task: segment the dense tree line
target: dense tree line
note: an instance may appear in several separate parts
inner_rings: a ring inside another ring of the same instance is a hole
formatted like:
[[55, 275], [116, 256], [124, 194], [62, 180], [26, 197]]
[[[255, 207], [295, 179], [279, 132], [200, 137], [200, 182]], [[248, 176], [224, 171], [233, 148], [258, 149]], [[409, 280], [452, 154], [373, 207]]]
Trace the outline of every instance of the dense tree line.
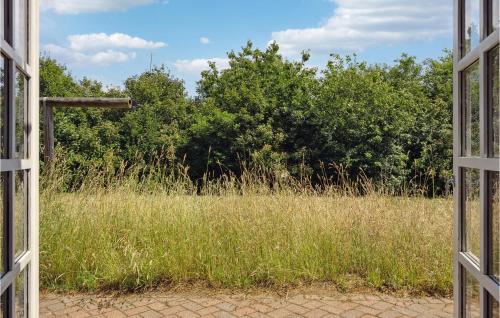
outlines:
[[362, 175], [396, 189], [406, 185], [424, 186], [432, 193], [441, 192], [452, 173], [452, 60], [450, 52], [445, 51], [442, 57], [418, 63], [415, 58], [404, 54], [393, 65], [371, 65], [357, 60], [356, 56], [332, 56], [322, 70], [308, 66], [309, 54], [304, 52], [300, 61], [289, 61], [280, 55], [278, 45], [272, 44], [265, 50], [256, 49], [249, 43], [238, 52], [229, 52], [229, 69], [219, 70], [214, 63], [203, 73], [194, 98], [188, 97], [182, 81], [173, 77], [165, 67], [158, 67], [126, 80], [123, 89], [104, 89], [101, 83], [86, 79], [77, 82], [64, 66], [49, 57], [41, 58], [41, 96], [130, 96], [137, 106], [131, 111], [83, 109], [61, 109], [56, 112], [56, 145], [64, 156], [64, 163], [73, 172], [96, 165], [117, 168], [124, 162], [129, 165], [138, 162], [146, 164], [159, 160], [166, 165], [186, 165], [190, 178], [197, 180], [207, 173], [214, 177], [227, 172], [238, 174], [245, 163], [258, 165], [276, 174], [316, 179], [318, 175], [336, 178], [339, 166], [351, 177]]

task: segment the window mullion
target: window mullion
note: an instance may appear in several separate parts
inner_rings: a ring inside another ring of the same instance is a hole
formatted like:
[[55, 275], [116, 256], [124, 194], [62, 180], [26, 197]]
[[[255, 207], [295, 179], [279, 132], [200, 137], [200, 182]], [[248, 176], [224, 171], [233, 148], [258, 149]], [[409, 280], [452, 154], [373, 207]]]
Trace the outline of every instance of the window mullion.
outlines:
[[[453, 121], [453, 140], [454, 138], [453, 147], [454, 158], [460, 157], [462, 149], [462, 113], [461, 109], [462, 89], [463, 81], [460, 70], [458, 68], [458, 64], [462, 57], [464, 49], [463, 48], [464, 10], [464, 0], [454, 1], [454, 53], [453, 58], [454, 62], [453, 83], [453, 98], [454, 102]], [[461, 169], [456, 160], [454, 160], [454, 172], [456, 188], [454, 190], [454, 208], [455, 212], [454, 219], [454, 277], [454, 311], [457, 317], [463, 317], [462, 311], [464, 300], [463, 268], [460, 263], [459, 258], [459, 252], [462, 248], [463, 244], [462, 239], [463, 235], [462, 218], [463, 203], [462, 205], [463, 191]]]
[[[15, 196], [15, 172], [8, 172], [8, 196], [9, 200], [7, 218], [4, 222], [7, 222], [7, 240], [8, 244], [7, 254], [8, 266], [7, 271], [13, 271], [14, 267], [14, 257], [15, 259], [14, 250], [14, 239], [15, 235], [14, 230], [14, 214], [15, 204], [14, 200]], [[7, 310], [8, 314], [7, 317], [14, 317], [14, 301], [15, 303], [14, 295], [15, 291], [13, 287], [13, 284], [15, 280], [14, 276], [12, 282], [7, 291]]]
[[[8, 158], [12, 160], [15, 156], [15, 103], [16, 103], [15, 96], [15, 77], [16, 63], [14, 58], [8, 58], [8, 99], [7, 97], [9, 113], [8, 111]], [[8, 198], [10, 202], [8, 210], [8, 217], [6, 221], [8, 224], [8, 234], [7, 238], [8, 242], [8, 249], [7, 253], [8, 261], [8, 271], [14, 270], [15, 246], [14, 240], [15, 236], [15, 228], [14, 224], [15, 220], [14, 216], [15, 206], [15, 172], [9, 172], [8, 181]], [[14, 4], [14, 0], [10, 0], [8, 5], [9, 25], [7, 32], [7, 37], [10, 41], [11, 46], [14, 47], [14, 27], [15, 23]], [[7, 317], [14, 317], [15, 311], [15, 292], [14, 285], [15, 277], [7, 290]]]

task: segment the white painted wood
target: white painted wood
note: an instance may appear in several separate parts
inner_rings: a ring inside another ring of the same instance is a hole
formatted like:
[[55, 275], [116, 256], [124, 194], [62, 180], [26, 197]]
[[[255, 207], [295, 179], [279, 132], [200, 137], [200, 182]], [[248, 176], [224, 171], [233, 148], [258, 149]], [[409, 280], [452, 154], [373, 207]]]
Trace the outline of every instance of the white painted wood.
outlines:
[[31, 260], [28, 266], [28, 317], [39, 317], [39, 4], [39, 0], [30, 0], [29, 16], [30, 20], [29, 53], [29, 64], [32, 70], [31, 77], [29, 84], [30, 91], [29, 102], [29, 120], [31, 124], [29, 153], [32, 164], [29, 186], [30, 191], [29, 200], [29, 208], [28, 215], [30, 221], [28, 225], [28, 244], [31, 255]]

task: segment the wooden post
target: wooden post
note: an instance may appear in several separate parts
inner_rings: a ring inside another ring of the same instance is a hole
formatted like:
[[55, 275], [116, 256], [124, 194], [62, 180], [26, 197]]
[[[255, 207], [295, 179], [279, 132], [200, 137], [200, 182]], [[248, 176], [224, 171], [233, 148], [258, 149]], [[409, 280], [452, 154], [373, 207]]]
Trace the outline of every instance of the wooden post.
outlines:
[[54, 111], [52, 106], [47, 106], [46, 98], [42, 98], [42, 105], [44, 112], [44, 157], [46, 163], [50, 162], [54, 156]]
[[53, 159], [55, 154], [54, 147], [54, 109], [57, 107], [70, 107], [93, 108], [129, 109], [132, 109], [132, 102], [130, 98], [78, 98], [44, 97], [40, 99], [44, 113], [44, 154], [45, 162], [48, 163]]

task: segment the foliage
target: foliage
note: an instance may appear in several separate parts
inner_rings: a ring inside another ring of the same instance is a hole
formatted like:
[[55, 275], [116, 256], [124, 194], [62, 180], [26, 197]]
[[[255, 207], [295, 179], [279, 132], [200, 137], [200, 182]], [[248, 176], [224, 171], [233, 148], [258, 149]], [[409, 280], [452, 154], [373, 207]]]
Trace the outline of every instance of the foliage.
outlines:
[[[187, 98], [182, 81], [173, 78], [162, 66], [126, 80], [124, 94], [131, 97], [137, 106], [134, 110], [117, 119], [119, 127], [120, 143], [120, 148], [117, 152], [121, 157], [130, 161], [141, 159], [148, 163], [153, 161], [155, 157], [168, 150], [174, 154], [176, 149], [187, 142], [185, 132], [190, 125], [190, 117], [193, 111], [192, 104]], [[176, 157], [171, 155], [168, 159], [172, 160]]]
[[304, 52], [300, 61], [290, 61], [280, 56], [278, 44], [272, 44], [264, 50], [255, 49], [250, 41], [238, 52], [229, 52], [229, 68], [221, 71], [213, 64], [202, 74], [196, 98], [188, 98], [182, 81], [175, 78], [162, 66], [125, 80], [124, 89], [105, 90], [99, 82], [88, 80], [76, 81], [66, 69], [50, 58], [41, 58], [41, 96], [130, 96], [137, 105], [132, 111], [65, 109], [56, 112], [56, 137], [57, 151], [65, 154], [65, 163], [75, 176], [67, 182], [69, 187], [79, 182], [78, 170], [99, 163], [105, 168], [119, 169], [122, 162], [129, 166], [139, 163], [147, 166], [157, 160], [167, 167], [182, 163], [187, 166], [187, 173], [193, 181], [220, 177], [228, 173], [241, 174], [245, 166], [256, 165], [281, 177], [310, 178], [316, 184], [320, 178], [339, 178], [336, 168], [341, 167], [351, 178], [366, 177], [393, 189], [395, 194], [406, 187], [424, 187], [428, 194], [442, 193], [452, 172], [452, 60], [450, 51], [445, 51], [442, 57], [418, 63], [415, 58], [404, 54], [391, 65], [369, 65], [353, 56], [341, 57], [333, 54], [322, 71], [308, 65], [309, 53]]
[[321, 115], [317, 118], [320, 122], [321, 134], [317, 140], [318, 146], [322, 146], [320, 154], [321, 161], [345, 165], [351, 175], [357, 173], [360, 168], [370, 177], [381, 176], [393, 178], [390, 182], [402, 183], [404, 177], [408, 175], [405, 165], [408, 160], [408, 155], [405, 151], [404, 146], [409, 136], [408, 128], [412, 124], [409, 115], [405, 89], [390, 80], [391, 74], [399, 65], [395, 66], [388, 71], [379, 66], [369, 66], [365, 63], [359, 63], [355, 59], [333, 56], [327, 65], [321, 85], [318, 107]]
[[[279, 47], [275, 44], [270, 45], [266, 51], [254, 49], [249, 42], [240, 53], [228, 53], [230, 69], [219, 72], [213, 63], [209, 71], [203, 72], [198, 91], [203, 105], [201, 114], [198, 115], [190, 131], [193, 143], [197, 145], [195, 153], [187, 151], [188, 158], [208, 158], [209, 169], [221, 165], [231, 171], [238, 171], [241, 161], [256, 161], [271, 169], [284, 170], [287, 165], [292, 169], [300, 162], [303, 150], [307, 145], [307, 129], [309, 125], [309, 115], [314, 109], [314, 95], [317, 88], [316, 70], [304, 67], [308, 57], [305, 53], [301, 62], [288, 62], [279, 55]], [[210, 153], [206, 152], [209, 144]]]

